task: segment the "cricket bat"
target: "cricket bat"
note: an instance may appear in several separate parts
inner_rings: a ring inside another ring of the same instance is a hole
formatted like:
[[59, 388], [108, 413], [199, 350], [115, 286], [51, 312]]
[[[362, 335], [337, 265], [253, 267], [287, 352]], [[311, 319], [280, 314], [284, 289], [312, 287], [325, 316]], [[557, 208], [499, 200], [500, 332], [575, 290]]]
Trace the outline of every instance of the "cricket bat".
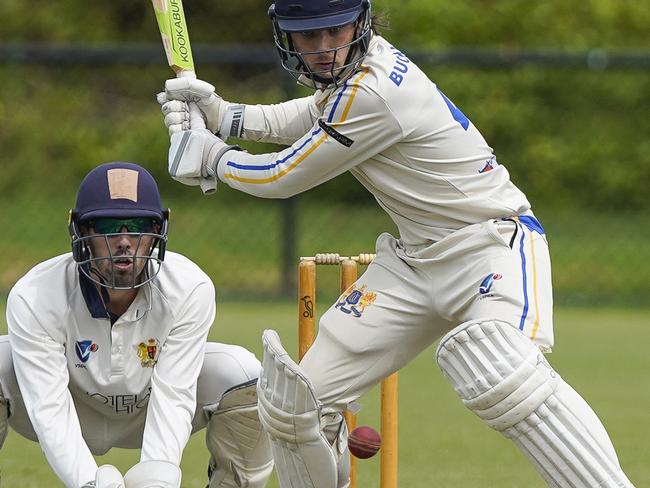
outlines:
[[[168, 64], [178, 77], [196, 77], [189, 36], [182, 4], [182, 0], [152, 0], [152, 2]], [[206, 178], [201, 180], [200, 186], [205, 195], [216, 192], [216, 178]], [[195, 126], [197, 122], [202, 123], [203, 119], [200, 115], [200, 111], [194, 102], [190, 102], [190, 115]]]

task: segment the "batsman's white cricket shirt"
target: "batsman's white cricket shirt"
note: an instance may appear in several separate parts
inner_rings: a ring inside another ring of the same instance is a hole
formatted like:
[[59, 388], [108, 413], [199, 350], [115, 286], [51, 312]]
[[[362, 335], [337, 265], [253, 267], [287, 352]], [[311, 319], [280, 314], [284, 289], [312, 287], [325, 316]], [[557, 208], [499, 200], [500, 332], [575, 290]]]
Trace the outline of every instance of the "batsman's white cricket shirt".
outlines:
[[95, 479], [96, 463], [91, 453], [101, 454], [120, 443], [136, 423], [144, 424], [141, 460], [167, 460], [178, 465], [191, 431], [191, 422], [196, 402], [196, 383], [201, 367], [207, 335], [215, 315], [215, 289], [209, 277], [184, 256], [167, 251], [160, 273], [149, 283], [143, 286], [127, 311], [116, 320], [110, 320], [96, 287], [81, 277], [70, 253], [47, 260], [30, 270], [11, 290], [7, 306], [7, 320], [15, 370], [24, 403], [42, 449], [53, 469], [66, 486], [77, 487]]
[[403, 243], [416, 245], [439, 240], [462, 227], [489, 219], [522, 214], [531, 208], [524, 194], [512, 183], [505, 167], [499, 164], [491, 149], [474, 125], [414, 63], [380, 36], [374, 35], [361, 69], [338, 88], [318, 91], [312, 96], [275, 105], [245, 106], [243, 138], [292, 145], [279, 153], [254, 155], [239, 151], [228, 151], [218, 163], [218, 177], [233, 188], [261, 197], [284, 198], [304, 191], [349, 170], [372, 194], [397, 225]]

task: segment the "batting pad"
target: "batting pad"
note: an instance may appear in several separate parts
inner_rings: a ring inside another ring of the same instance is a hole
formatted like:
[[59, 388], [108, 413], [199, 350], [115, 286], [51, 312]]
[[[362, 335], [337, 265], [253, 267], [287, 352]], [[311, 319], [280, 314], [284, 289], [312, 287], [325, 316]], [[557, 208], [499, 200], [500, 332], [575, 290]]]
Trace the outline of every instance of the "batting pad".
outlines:
[[263, 370], [258, 381], [259, 413], [261, 422], [270, 436], [279, 482], [282, 488], [337, 488], [337, 455], [325, 437], [321, 429], [321, 407], [316, 397], [313, 386], [299, 366], [292, 360], [284, 349], [277, 333], [271, 329], [263, 332]]
[[209, 488], [264, 488], [273, 468], [273, 460], [268, 435], [263, 431], [258, 414], [256, 385], [257, 379], [227, 390], [217, 405], [206, 407], [210, 420], [207, 427], [206, 442], [212, 457], [210, 462], [211, 472]]
[[493, 428], [512, 440], [530, 460], [551, 487], [591, 488], [633, 487], [620, 468], [614, 449], [601, 423], [588, 405], [551, 367], [537, 347], [516, 328], [507, 323], [493, 320], [467, 322], [452, 330], [441, 340], [436, 352], [436, 361], [466, 406]]

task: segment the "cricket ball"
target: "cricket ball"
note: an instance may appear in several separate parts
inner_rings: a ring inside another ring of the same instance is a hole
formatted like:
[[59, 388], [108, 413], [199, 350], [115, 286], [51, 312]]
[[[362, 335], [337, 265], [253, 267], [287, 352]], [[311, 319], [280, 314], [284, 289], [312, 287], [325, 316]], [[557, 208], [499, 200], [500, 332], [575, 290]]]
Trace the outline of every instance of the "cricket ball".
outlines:
[[348, 447], [351, 454], [360, 459], [366, 459], [375, 455], [379, 450], [381, 446], [381, 439], [380, 435], [376, 430], [369, 426], [361, 426], [354, 429], [350, 434], [348, 438]]

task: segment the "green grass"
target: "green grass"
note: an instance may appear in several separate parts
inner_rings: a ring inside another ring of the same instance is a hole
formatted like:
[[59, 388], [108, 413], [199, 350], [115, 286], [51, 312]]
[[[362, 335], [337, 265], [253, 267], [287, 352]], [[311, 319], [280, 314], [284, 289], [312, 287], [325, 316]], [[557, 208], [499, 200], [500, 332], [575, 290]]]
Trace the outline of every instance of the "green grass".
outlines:
[[[509, 441], [484, 426], [477, 417], [464, 409], [434, 363], [432, 345], [400, 373], [400, 414], [399, 481], [401, 487], [453, 486], [457, 488], [544, 488], [544, 484], [534, 470]], [[650, 402], [650, 390], [647, 386], [647, 345], [650, 341], [650, 310], [586, 309], [559, 309], [556, 314], [556, 347], [549, 360], [568, 382], [585, 397], [602, 419], [612, 438], [624, 470], [636, 486], [650, 486], [650, 466], [647, 462], [647, 447], [650, 443], [650, 426], [647, 416], [647, 406]], [[260, 355], [260, 333], [265, 328], [278, 328], [289, 352], [296, 349], [296, 306], [292, 303], [224, 303], [219, 307], [217, 320], [211, 332], [211, 340], [242, 344]], [[49, 468], [38, 446], [11, 432], [0, 455], [1, 486], [30, 488], [59, 485]], [[183, 487], [203, 488], [208, 454], [204, 446], [203, 433], [191, 437], [183, 457]], [[378, 487], [379, 455], [369, 460], [359, 462], [359, 487]], [[378, 392], [374, 390], [363, 398], [359, 423], [378, 426]], [[97, 459], [99, 463], [114, 463], [123, 471], [138, 460], [138, 451], [115, 450]], [[268, 488], [278, 488], [274, 478]]]

